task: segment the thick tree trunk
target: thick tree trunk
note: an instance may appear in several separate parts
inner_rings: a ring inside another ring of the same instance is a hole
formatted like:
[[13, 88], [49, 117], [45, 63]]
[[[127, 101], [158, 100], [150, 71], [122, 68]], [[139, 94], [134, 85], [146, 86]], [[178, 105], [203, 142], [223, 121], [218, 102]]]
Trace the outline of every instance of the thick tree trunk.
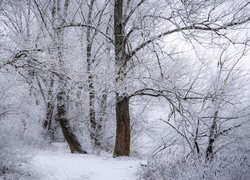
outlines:
[[[61, 74], [59, 76], [57, 100], [57, 120], [59, 123], [62, 130], [63, 135], [66, 141], [69, 146], [71, 153], [86, 153], [81, 146], [81, 145], [74, 133], [72, 128], [67, 117], [67, 109], [66, 105], [67, 100], [66, 93], [66, 84], [64, 79], [63, 76], [66, 72], [64, 70], [64, 62], [63, 57], [60, 46], [58, 48], [58, 52], [59, 68]], [[62, 44], [63, 40], [62, 32], [60, 32], [59, 35], [60, 35], [59, 38], [60, 45]]]
[[116, 101], [116, 121], [117, 125], [116, 132], [116, 139], [114, 155], [115, 157], [118, 156], [129, 156], [130, 152], [130, 126], [129, 107], [129, 99], [126, 97], [121, 97], [117, 96]]
[[[57, 102], [57, 114], [56, 118], [59, 123], [64, 137], [70, 149], [71, 153], [87, 153], [81, 146], [80, 142], [79, 141], [74, 133], [72, 128], [67, 117], [67, 102], [66, 89], [67, 85], [65, 81], [64, 77], [67, 76], [67, 72], [65, 70], [65, 64], [63, 55], [64, 39], [64, 31], [61, 27], [60, 29], [55, 29], [55, 34], [54, 32], [55, 40], [55, 47], [57, 47], [56, 57], [58, 61], [59, 71], [60, 72], [59, 77], [58, 87]], [[58, 22], [56, 23], [60, 26], [64, 24], [67, 16], [67, 13], [69, 4], [69, 0], [65, 0], [64, 3], [64, 9], [62, 14], [61, 8], [62, 0], [58, 0], [56, 4], [55, 0], [53, 5], [55, 6], [51, 9], [54, 9], [58, 11], [53, 15], [58, 17], [53, 17], [53, 22]]]
[[116, 83], [117, 89], [121, 89], [122, 95], [117, 93], [116, 98], [116, 140], [115, 144], [114, 157], [119, 156], [129, 156], [130, 152], [130, 128], [129, 105], [129, 98], [126, 97], [126, 84], [125, 80], [127, 64], [128, 58], [127, 60], [127, 55], [125, 49], [125, 40], [123, 16], [123, 0], [115, 0], [114, 9], [114, 25], [115, 47], [115, 52], [116, 74]]
[[83, 150], [80, 143], [74, 133], [71, 127], [67, 118], [66, 109], [66, 92], [62, 89], [60, 89], [60, 91], [57, 96], [57, 119], [59, 123], [62, 130], [63, 135], [66, 141], [69, 146], [71, 153], [87, 153], [87, 152]]

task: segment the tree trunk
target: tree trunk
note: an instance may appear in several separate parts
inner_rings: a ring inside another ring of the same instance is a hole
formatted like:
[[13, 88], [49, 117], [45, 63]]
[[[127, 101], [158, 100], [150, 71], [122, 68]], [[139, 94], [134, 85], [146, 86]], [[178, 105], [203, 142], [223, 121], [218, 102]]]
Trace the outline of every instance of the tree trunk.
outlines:
[[117, 125], [116, 132], [116, 139], [114, 155], [115, 157], [118, 156], [129, 156], [130, 152], [130, 126], [129, 107], [129, 99], [126, 97], [119, 97], [117, 94], [116, 103], [116, 121]]
[[43, 126], [47, 131], [50, 141], [53, 142], [54, 140], [54, 131], [52, 123], [53, 117], [54, 105], [52, 101], [53, 101], [52, 88], [53, 90], [54, 81], [53, 77], [51, 77], [49, 90], [48, 92], [47, 101], [46, 114], [46, 118], [44, 122]]
[[[97, 121], [96, 119], [95, 102], [95, 93], [93, 77], [91, 68], [94, 61], [93, 57], [92, 56], [92, 48], [94, 35], [92, 35], [90, 26], [89, 28], [88, 26], [86, 34], [87, 48], [86, 47], [87, 63], [88, 84], [89, 102], [89, 108], [90, 128], [90, 136], [92, 143], [95, 147], [99, 147], [100, 145], [100, 138], [98, 135], [98, 127], [100, 127], [100, 125]], [[94, 0], [91, 0], [89, 6], [88, 13], [87, 24], [91, 25], [92, 23], [92, 15], [94, 3]]]
[[100, 145], [100, 142], [97, 136], [97, 127], [98, 125], [96, 121], [95, 103], [95, 95], [94, 86], [93, 77], [91, 71], [91, 65], [90, 58], [91, 54], [90, 52], [91, 50], [88, 45], [87, 48], [87, 68], [88, 80], [88, 84], [89, 102], [89, 116], [91, 128], [90, 133], [91, 140], [95, 147]]
[[107, 121], [107, 95], [106, 88], [102, 93], [101, 99], [100, 102], [99, 116], [98, 120], [97, 129], [97, 135], [99, 139], [100, 143], [100, 147], [102, 147], [101, 140], [101, 139], [103, 136], [103, 130]]
[[47, 131], [49, 138], [50, 142], [53, 142], [54, 140], [54, 130], [52, 125], [53, 111], [54, 108], [51, 102], [48, 102], [47, 105], [46, 119], [45, 119], [43, 127], [44, 125], [44, 127]]
[[213, 150], [214, 142], [216, 138], [216, 135], [217, 123], [218, 111], [216, 111], [214, 115], [214, 116], [211, 128], [210, 127], [210, 132], [209, 137], [208, 146], [206, 150], [206, 159], [211, 159], [213, 156]]
[[194, 149], [196, 149], [196, 153], [199, 155], [200, 154], [200, 150], [199, 145], [197, 141], [198, 140], [199, 128], [200, 124], [200, 120], [198, 119], [197, 121], [195, 134], [194, 141]]
[[69, 123], [69, 121], [67, 117], [67, 111], [66, 104], [67, 100], [66, 93], [66, 83], [63, 76], [67, 73], [64, 70], [64, 62], [62, 52], [60, 47], [62, 47], [63, 39], [63, 33], [61, 32], [59, 32], [59, 38], [58, 36], [59, 42], [58, 50], [57, 55], [58, 53], [59, 67], [60, 74], [59, 76], [57, 100], [57, 119], [59, 123], [62, 130], [62, 132], [66, 141], [69, 146], [71, 153], [85, 153], [87, 152], [83, 150], [80, 143], [77, 138], [73, 132], [72, 128]]
[[126, 90], [125, 78], [126, 74], [127, 60], [128, 62], [127, 55], [125, 49], [125, 39], [123, 17], [123, 0], [115, 0], [114, 9], [114, 25], [115, 47], [115, 52], [116, 74], [116, 85], [117, 89], [121, 89], [123, 92], [116, 93], [116, 139], [115, 144], [114, 157], [119, 156], [129, 156], [130, 152], [130, 128], [129, 105], [129, 98], [127, 97]]
[[[66, 108], [67, 102], [66, 89], [67, 85], [65, 81], [64, 77], [67, 76], [67, 72], [65, 70], [65, 64], [63, 55], [64, 39], [64, 31], [61, 27], [60, 29], [56, 29], [54, 34], [55, 36], [55, 44], [57, 48], [57, 53], [56, 58], [58, 59], [59, 65], [59, 73], [60, 71], [59, 78], [58, 86], [57, 103], [57, 119], [59, 123], [62, 130], [63, 135], [70, 149], [71, 153], [87, 153], [81, 146], [80, 142], [79, 141], [75, 135], [67, 117], [67, 106]], [[57, 19], [59, 26], [64, 24], [67, 16], [67, 12], [69, 3], [69, 0], [65, 0], [64, 3], [64, 8], [63, 17], [61, 13], [61, 8], [60, 6], [62, 1], [58, 0], [57, 3]], [[55, 2], [54, 5], [56, 4]]]
[[67, 118], [66, 111], [66, 102], [65, 104], [66, 99], [66, 95], [65, 90], [64, 92], [63, 89], [58, 93], [57, 98], [57, 119], [59, 123], [62, 130], [63, 135], [66, 141], [69, 146], [71, 153], [87, 153], [87, 152], [83, 150], [80, 143], [74, 133], [71, 127]]

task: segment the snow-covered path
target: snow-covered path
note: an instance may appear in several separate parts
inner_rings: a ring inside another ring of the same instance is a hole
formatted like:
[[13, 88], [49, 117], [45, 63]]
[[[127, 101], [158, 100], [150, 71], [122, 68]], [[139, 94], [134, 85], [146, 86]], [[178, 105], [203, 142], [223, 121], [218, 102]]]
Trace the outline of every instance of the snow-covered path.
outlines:
[[135, 180], [137, 171], [141, 161], [129, 158], [115, 158], [98, 156], [90, 155], [72, 154], [59, 152], [43, 152], [37, 152], [31, 160], [30, 164], [36, 171], [42, 179], [47, 180]]

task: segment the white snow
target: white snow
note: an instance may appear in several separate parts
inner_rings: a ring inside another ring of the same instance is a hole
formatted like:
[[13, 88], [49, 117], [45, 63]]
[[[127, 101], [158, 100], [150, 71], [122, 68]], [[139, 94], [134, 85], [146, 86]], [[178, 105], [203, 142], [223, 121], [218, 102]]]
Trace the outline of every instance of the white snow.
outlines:
[[139, 166], [142, 161], [136, 159], [130, 158], [115, 158], [104, 156], [87, 155], [77, 154], [71, 154], [66, 152], [44, 151], [38, 151], [31, 159], [30, 163], [31, 167], [35, 169], [36, 173], [40, 176], [42, 180], [133, 180], [137, 179], [136, 174]]

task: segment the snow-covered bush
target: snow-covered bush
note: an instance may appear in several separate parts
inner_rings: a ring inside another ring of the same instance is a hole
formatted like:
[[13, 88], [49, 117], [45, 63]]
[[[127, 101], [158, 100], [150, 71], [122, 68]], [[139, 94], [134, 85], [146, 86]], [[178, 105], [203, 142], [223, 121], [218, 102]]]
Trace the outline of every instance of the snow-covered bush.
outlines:
[[22, 152], [18, 149], [13, 149], [15, 148], [11, 147], [4, 145], [1, 141], [0, 148], [0, 180], [1, 178], [6, 179], [21, 179], [19, 180], [26, 179], [33, 179], [34, 177], [32, 174], [34, 173], [30, 171], [27, 161], [26, 157], [27, 158], [24, 154], [24, 152]]
[[[18, 127], [19, 123], [15, 123], [17, 127], [10, 127], [6, 126], [4, 130], [4, 125], [9, 121], [5, 119], [0, 119], [0, 172], [0, 178], [7, 179], [33, 179], [31, 178], [31, 174], [29, 171], [26, 154], [24, 150], [22, 149], [24, 144], [24, 142], [20, 141], [20, 135], [18, 136], [19, 130], [18, 132]], [[17, 122], [15, 121], [13, 120], [13, 122]]]
[[[39, 128], [39, 119], [38, 110], [34, 112], [34, 108], [38, 108], [29, 101], [25, 101], [25, 93], [20, 85], [18, 93], [14, 87], [10, 85], [14, 82], [5, 77], [0, 79], [0, 178], [7, 179], [35, 179], [30, 175], [35, 173], [30, 171], [29, 166], [27, 162], [29, 158], [27, 157], [28, 146], [36, 147], [41, 146], [45, 144], [40, 134], [41, 130]], [[4, 86], [9, 82], [8, 89]]]
[[225, 156], [221, 155], [219, 156], [215, 156], [212, 161], [208, 161], [203, 157], [198, 157], [200, 158], [190, 156], [186, 158], [175, 161], [168, 161], [161, 157], [154, 158], [150, 160], [146, 166], [143, 166], [139, 172], [139, 179], [142, 180], [188, 180], [186, 179], [195, 180], [199, 180], [203, 179], [206, 180], [210, 179], [217, 180], [245, 180], [249, 179], [250, 175], [250, 159], [249, 155], [243, 155]]

